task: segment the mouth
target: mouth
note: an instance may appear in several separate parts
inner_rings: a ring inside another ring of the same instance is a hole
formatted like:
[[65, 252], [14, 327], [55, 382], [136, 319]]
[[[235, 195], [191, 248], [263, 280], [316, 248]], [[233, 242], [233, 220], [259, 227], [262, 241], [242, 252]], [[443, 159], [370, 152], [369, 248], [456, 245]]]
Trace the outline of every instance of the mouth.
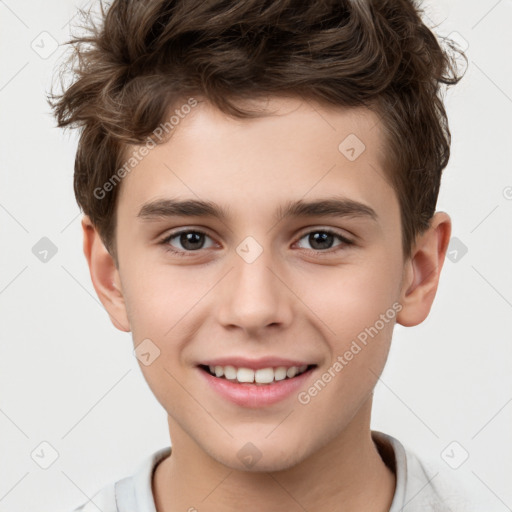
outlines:
[[318, 365], [314, 364], [297, 366], [283, 366], [254, 369], [243, 367], [237, 367], [230, 365], [223, 366], [217, 365], [206, 365], [200, 364], [198, 367], [203, 371], [213, 377], [234, 383], [256, 386], [269, 386], [284, 381], [289, 381], [297, 378], [300, 376], [313, 370]]
[[230, 365], [223, 366], [202, 364], [197, 366], [199, 372], [208, 388], [212, 390], [216, 395], [222, 399], [244, 408], [263, 409], [282, 402], [289, 404], [293, 397], [297, 397], [301, 389], [305, 388], [312, 379], [317, 366], [317, 364], [289, 366], [266, 366], [256, 369], [248, 368], [243, 366], [237, 367]]
[[250, 358], [234, 355], [227, 357], [222, 357], [211, 360], [204, 360], [195, 366], [201, 379], [209, 390], [220, 399], [245, 408], [263, 409], [281, 402], [290, 405], [290, 400], [311, 383], [319, 366], [300, 359], [285, 358], [277, 356], [269, 356], [258, 358]]

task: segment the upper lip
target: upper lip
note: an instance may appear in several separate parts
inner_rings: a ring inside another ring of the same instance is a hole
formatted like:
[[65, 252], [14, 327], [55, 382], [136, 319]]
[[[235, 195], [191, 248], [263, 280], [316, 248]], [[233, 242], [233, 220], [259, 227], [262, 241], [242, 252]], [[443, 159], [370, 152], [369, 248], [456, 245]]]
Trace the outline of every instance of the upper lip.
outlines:
[[246, 368], [255, 370], [264, 368], [277, 367], [290, 367], [294, 366], [299, 367], [306, 365], [308, 366], [314, 364], [308, 361], [302, 361], [277, 357], [266, 357], [255, 359], [250, 359], [242, 357], [222, 357], [224, 358], [219, 358], [202, 361], [199, 365], [212, 366], [233, 366], [237, 368]]

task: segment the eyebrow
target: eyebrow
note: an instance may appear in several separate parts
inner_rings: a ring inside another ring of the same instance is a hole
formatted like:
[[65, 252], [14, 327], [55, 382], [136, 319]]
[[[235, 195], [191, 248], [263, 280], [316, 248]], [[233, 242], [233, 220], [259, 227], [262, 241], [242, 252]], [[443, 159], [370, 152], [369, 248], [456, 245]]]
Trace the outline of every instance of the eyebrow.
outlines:
[[[363, 203], [346, 198], [331, 197], [306, 202], [302, 200], [291, 201], [278, 208], [274, 220], [278, 222], [286, 218], [297, 217], [332, 216], [341, 217], [362, 217], [377, 221], [378, 216], [374, 209]], [[190, 217], [210, 217], [225, 221], [229, 216], [228, 210], [210, 201], [198, 200], [191, 200], [159, 199], [144, 204], [136, 217], [146, 221], [162, 219], [175, 216]]]

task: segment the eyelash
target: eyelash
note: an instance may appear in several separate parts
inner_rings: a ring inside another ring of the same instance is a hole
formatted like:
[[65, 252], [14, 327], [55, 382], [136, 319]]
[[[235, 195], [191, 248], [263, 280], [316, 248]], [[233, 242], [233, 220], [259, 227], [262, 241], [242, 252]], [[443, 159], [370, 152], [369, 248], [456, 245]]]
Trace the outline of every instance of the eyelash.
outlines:
[[[211, 238], [208, 234], [200, 230], [192, 229], [185, 229], [183, 230], [172, 233], [159, 242], [159, 244], [164, 246], [165, 250], [179, 257], [191, 257], [200, 252], [201, 248], [195, 251], [179, 250], [175, 249], [168, 243], [173, 239], [185, 233], [194, 233]], [[302, 240], [305, 237], [313, 233], [324, 233], [332, 235], [342, 242], [338, 249], [328, 249], [324, 250], [306, 249], [308, 252], [312, 252], [316, 255], [323, 255], [322, 253], [332, 254], [334, 252], [338, 252], [339, 250], [343, 250], [343, 246], [350, 246], [354, 244], [354, 242], [334, 231], [329, 229], [316, 229], [304, 233], [299, 237], [298, 241]]]

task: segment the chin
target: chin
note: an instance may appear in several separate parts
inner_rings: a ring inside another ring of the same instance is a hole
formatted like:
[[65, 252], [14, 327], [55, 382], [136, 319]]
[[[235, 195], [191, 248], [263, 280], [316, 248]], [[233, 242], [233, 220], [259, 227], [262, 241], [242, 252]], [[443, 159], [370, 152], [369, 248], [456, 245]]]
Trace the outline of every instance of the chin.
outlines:
[[274, 472], [285, 471], [297, 465], [300, 461], [295, 458], [286, 460], [276, 458], [264, 459], [263, 457], [252, 466], [246, 465], [241, 462], [236, 458], [231, 460], [231, 464], [224, 464], [228, 467], [233, 470], [251, 473], [270, 473]]
[[[233, 470], [257, 473], [262, 472], [272, 472], [283, 471], [291, 468], [302, 462], [306, 456], [303, 444], [297, 446], [290, 444], [284, 446], [282, 442], [274, 444], [264, 440], [257, 441], [253, 442], [248, 442], [242, 445], [240, 449], [231, 454], [230, 458], [225, 458], [226, 452], [221, 454], [215, 453], [210, 454], [219, 462]], [[232, 446], [226, 448], [231, 451]]]

